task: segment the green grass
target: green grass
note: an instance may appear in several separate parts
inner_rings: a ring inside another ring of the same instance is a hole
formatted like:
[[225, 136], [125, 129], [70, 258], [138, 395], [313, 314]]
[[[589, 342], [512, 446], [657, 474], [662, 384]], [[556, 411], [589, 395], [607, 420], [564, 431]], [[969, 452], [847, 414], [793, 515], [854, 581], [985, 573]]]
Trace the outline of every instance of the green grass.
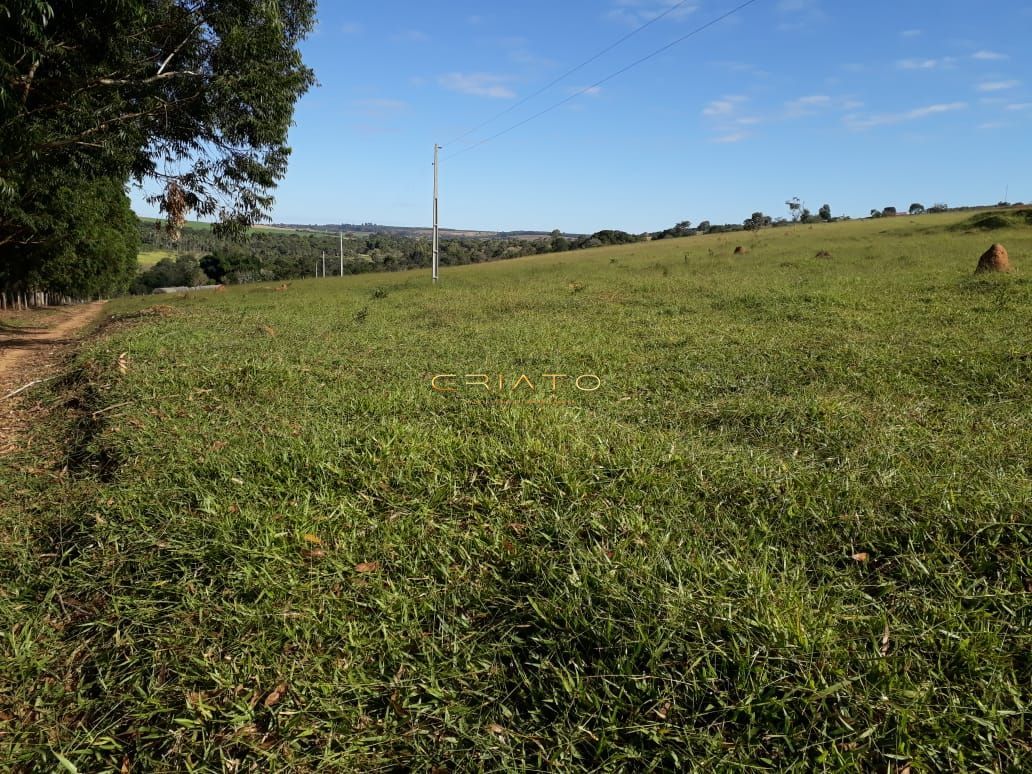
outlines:
[[10, 308], [0, 311], [0, 334], [19, 332], [26, 329], [33, 329], [46, 328], [60, 312], [57, 307], [44, 307], [17, 311]]
[[148, 251], [140, 251], [138, 255], [138, 261], [141, 268], [148, 268], [156, 264], [163, 259], [169, 258], [174, 260], [177, 257], [175, 251], [169, 250], [150, 250]]
[[957, 230], [966, 231], [970, 230], [991, 231], [1032, 225], [1032, 209], [1024, 208], [1016, 209], [1003, 209], [979, 213], [959, 222], [953, 227]]
[[[255, 225], [248, 230], [251, 232], [260, 232], [280, 234], [307, 234], [313, 232], [303, 229], [296, 229], [280, 228], [271, 226]], [[183, 230], [190, 231], [211, 231], [212, 224], [207, 222], [187, 221], [182, 226]], [[152, 224], [165, 221], [151, 217], [138, 216], [140, 221], [147, 224]]]
[[[0, 479], [11, 493], [0, 527], [0, 757], [26, 770], [56, 768], [61, 756], [81, 771], [132, 770], [688, 770], [1016, 771], [1029, 769], [1032, 383], [1032, 228], [996, 230], [1019, 271], [1009, 276], [972, 276], [988, 235], [952, 230], [956, 217], [932, 215], [650, 243], [445, 270], [439, 287], [415, 272], [237, 288], [218, 295], [113, 302], [109, 327], [80, 356], [69, 378], [40, 394], [60, 408], [31, 449], [2, 463]], [[534, 379], [539, 402], [496, 403], [475, 392], [434, 393], [431, 375], [501, 373]], [[601, 390], [543, 395], [548, 373], [598, 374]]]

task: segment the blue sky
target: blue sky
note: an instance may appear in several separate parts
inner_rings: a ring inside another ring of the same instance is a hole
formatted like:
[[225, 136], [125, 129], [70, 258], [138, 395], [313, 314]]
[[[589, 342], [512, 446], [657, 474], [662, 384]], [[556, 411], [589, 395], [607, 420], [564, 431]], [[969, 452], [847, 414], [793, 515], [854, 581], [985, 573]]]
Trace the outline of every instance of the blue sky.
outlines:
[[[866, 215], [873, 207], [996, 202], [1004, 197], [1032, 202], [1032, 53], [1032, 1], [920, 0], [761, 0], [730, 19], [498, 139], [447, 158], [592, 84], [738, 5], [741, 0], [691, 0], [557, 86], [461, 141], [453, 139], [512, 105], [670, 7], [679, 0], [553, 0], [336, 3], [323, 0], [317, 29], [303, 49], [321, 84], [300, 100], [289, 140], [293, 150], [289, 172], [277, 192], [273, 221], [297, 223], [372, 222], [395, 225], [426, 225], [430, 222], [433, 143], [448, 143], [442, 168], [441, 225], [464, 228], [593, 231], [606, 227], [638, 232], [664, 228], [682, 220], [738, 223], [755, 210], [786, 216], [785, 200], [797, 195], [814, 211], [827, 202], [835, 214]], [[138, 213], [154, 214], [135, 194]]]

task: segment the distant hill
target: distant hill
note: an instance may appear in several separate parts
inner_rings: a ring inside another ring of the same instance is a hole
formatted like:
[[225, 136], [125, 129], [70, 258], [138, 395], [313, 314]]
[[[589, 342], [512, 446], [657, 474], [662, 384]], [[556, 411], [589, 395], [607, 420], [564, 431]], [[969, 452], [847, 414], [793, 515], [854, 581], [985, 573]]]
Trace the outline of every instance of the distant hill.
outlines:
[[[412, 238], [432, 238], [432, 229], [428, 227], [416, 227], [390, 226], [370, 223], [358, 224], [294, 224], [277, 223], [273, 224], [253, 226], [251, 230], [260, 232], [325, 233], [337, 234], [342, 230], [347, 235], [387, 235]], [[440, 232], [441, 238], [504, 239], [521, 239], [534, 240], [551, 236], [552, 232], [523, 230], [503, 232], [441, 228]], [[185, 230], [210, 230], [212, 224], [190, 221], [183, 225]], [[568, 239], [577, 239], [586, 235], [572, 232], [563, 232], [562, 236]], [[140, 216], [140, 220], [146, 223], [154, 223], [160, 219]]]
[[[254, 232], [311, 231], [318, 230], [310, 227], [283, 227], [272, 225], [257, 225], [249, 229]], [[212, 223], [192, 221], [188, 221], [183, 224], [183, 229], [187, 231], [211, 231]], [[139, 221], [144, 224], [154, 225], [160, 223], [165, 223], [164, 219], [150, 217], [138, 216]]]
[[[414, 238], [425, 237], [429, 239], [432, 235], [432, 228], [420, 227], [390, 226], [370, 223], [358, 224], [344, 224], [305, 225], [301, 224], [273, 224], [269, 228], [299, 231], [307, 231], [326, 232], [336, 234], [342, 230], [346, 234], [366, 235], [371, 234], [381, 234]], [[537, 231], [511, 231], [503, 232], [441, 228], [440, 232], [441, 238], [506, 239], [540, 239], [550, 236], [553, 232]], [[574, 239], [584, 236], [583, 234], [563, 232], [562, 236]]]

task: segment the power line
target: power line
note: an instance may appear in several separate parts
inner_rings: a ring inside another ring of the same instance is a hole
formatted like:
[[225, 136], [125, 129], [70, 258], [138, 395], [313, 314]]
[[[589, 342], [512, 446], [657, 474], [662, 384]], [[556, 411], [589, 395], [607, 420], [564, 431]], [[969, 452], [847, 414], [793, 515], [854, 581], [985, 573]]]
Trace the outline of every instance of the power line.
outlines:
[[446, 147], [467, 137], [517, 109], [572, 75], [616, 48], [629, 39], [687, 4], [690, 0], [682, 0], [630, 32], [603, 50], [559, 76], [532, 94], [526, 97], [478, 125], [446, 143], [441, 147]]
[[740, 12], [760, 0], [747, 0], [729, 11], [698, 27], [647, 55], [638, 59], [600, 80], [574, 93], [562, 100], [501, 131], [482, 140], [462, 150], [448, 156], [449, 160], [460, 156], [500, 137], [568, 103], [574, 99], [597, 88], [636, 67], [648, 61]]

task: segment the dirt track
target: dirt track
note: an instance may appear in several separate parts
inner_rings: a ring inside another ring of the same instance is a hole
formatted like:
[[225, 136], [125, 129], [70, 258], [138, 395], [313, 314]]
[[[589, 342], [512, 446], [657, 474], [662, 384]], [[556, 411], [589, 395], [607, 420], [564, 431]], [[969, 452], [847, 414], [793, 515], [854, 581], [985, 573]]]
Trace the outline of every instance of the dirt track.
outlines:
[[0, 456], [18, 447], [14, 439], [35, 413], [31, 403], [31, 388], [15, 397], [5, 398], [11, 392], [31, 382], [55, 375], [60, 354], [76, 339], [79, 332], [98, 317], [105, 301], [59, 308], [49, 316], [39, 318], [47, 323], [46, 327], [8, 327], [0, 317]]

